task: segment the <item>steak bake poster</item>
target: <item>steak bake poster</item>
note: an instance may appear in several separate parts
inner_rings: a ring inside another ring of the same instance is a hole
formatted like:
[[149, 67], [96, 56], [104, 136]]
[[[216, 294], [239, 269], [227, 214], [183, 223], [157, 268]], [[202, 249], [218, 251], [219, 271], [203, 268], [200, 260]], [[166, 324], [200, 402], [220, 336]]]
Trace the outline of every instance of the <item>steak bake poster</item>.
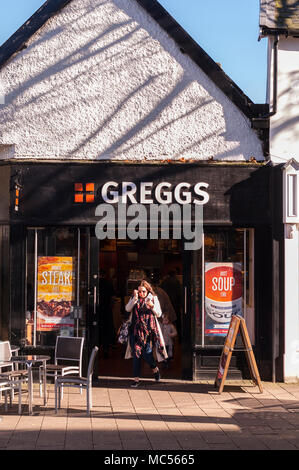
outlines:
[[37, 331], [47, 331], [58, 330], [63, 327], [74, 327], [74, 320], [70, 318], [70, 312], [75, 299], [75, 271], [74, 258], [70, 257], [38, 257], [37, 304]]

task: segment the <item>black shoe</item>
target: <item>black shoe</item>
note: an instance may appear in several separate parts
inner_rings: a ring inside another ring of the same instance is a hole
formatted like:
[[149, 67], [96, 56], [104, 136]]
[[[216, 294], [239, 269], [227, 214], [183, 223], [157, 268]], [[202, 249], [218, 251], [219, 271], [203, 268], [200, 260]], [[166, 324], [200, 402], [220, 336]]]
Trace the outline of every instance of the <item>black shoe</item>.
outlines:
[[158, 368], [158, 371], [154, 373], [154, 377], [157, 383], [158, 382], [159, 382], [161, 377], [160, 376], [160, 372]]
[[135, 381], [131, 384], [131, 388], [135, 388], [139, 387], [140, 383], [140, 381]]

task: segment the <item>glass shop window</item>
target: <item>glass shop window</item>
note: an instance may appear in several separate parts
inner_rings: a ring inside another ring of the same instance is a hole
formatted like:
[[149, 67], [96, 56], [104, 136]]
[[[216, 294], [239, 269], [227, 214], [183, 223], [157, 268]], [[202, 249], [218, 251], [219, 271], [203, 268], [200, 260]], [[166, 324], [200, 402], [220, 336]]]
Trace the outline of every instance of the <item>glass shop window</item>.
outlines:
[[78, 266], [78, 257], [84, 256], [78, 242], [82, 238], [77, 228], [67, 227], [52, 228], [28, 229], [27, 236], [26, 297], [26, 312], [25, 317], [26, 345], [41, 346], [55, 346], [56, 335], [76, 336], [83, 327], [83, 322], [75, 319], [73, 314], [75, 306], [80, 304], [80, 286], [78, 282], [80, 278], [80, 262]]
[[226, 229], [205, 229], [203, 237], [203, 248], [197, 253], [194, 265], [193, 290], [195, 297], [194, 307], [195, 329], [195, 344], [203, 347], [222, 346], [225, 338], [232, 314], [239, 314], [245, 318], [251, 340], [254, 345], [254, 229]]

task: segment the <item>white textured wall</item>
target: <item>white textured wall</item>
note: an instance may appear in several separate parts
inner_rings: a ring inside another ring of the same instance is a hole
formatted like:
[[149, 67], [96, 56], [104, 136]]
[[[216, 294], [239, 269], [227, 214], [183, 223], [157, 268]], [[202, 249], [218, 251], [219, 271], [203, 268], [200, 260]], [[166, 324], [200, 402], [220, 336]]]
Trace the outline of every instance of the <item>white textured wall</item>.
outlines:
[[189, 58], [181, 53], [175, 43], [134, 0], [74, 0], [65, 9], [53, 18], [29, 41], [27, 49], [16, 55], [0, 72], [0, 79], [5, 89], [5, 105], [0, 105], [0, 144], [5, 145], [0, 152], [0, 158], [38, 158], [142, 160], [186, 158], [204, 160], [212, 157], [216, 160], [247, 160], [251, 157], [263, 161], [261, 143], [250, 126], [250, 122]]
[[[299, 39], [280, 37], [278, 45], [277, 112], [271, 119], [270, 126], [270, 155], [273, 163], [278, 164], [286, 162], [292, 158], [299, 161], [299, 45]], [[294, 382], [299, 380], [299, 237], [298, 224], [286, 223], [284, 227], [284, 296], [285, 300], [284, 309], [285, 316], [284, 335], [284, 382]], [[268, 81], [268, 101], [272, 104], [273, 90], [273, 38], [269, 42]], [[284, 186], [284, 205], [288, 200], [288, 192]], [[289, 235], [292, 229], [294, 234]]]
[[284, 382], [294, 382], [299, 381], [299, 281], [298, 277], [299, 273], [299, 267], [298, 263], [299, 257], [299, 235], [298, 230], [295, 231], [293, 238], [290, 238], [288, 233], [291, 228], [285, 225], [285, 241], [284, 245], [285, 251], [285, 333], [284, 370]]
[[[271, 158], [274, 163], [282, 163], [287, 161], [291, 158], [295, 158], [299, 162], [299, 147], [298, 143], [299, 137], [299, 38], [288, 38], [280, 37], [278, 45], [278, 90], [277, 97], [278, 99], [277, 112], [271, 119], [270, 128], [270, 150]], [[269, 41], [269, 66], [270, 70], [268, 87], [270, 92], [269, 96], [272, 96], [273, 85], [272, 78], [272, 45], [273, 41]]]

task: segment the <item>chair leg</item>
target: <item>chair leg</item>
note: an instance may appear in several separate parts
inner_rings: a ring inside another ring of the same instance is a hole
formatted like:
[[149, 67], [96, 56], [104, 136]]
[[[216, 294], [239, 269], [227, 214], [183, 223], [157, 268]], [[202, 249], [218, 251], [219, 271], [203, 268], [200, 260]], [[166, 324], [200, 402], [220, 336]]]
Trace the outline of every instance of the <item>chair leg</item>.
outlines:
[[9, 411], [8, 410], [7, 397], [7, 390], [4, 391], [5, 397], [5, 412]]
[[88, 385], [87, 385], [86, 389], [86, 393], [87, 407], [87, 415], [91, 414], [90, 413], [90, 389]]
[[59, 383], [58, 390], [58, 407], [60, 410], [61, 406], [62, 394], [63, 390], [63, 386], [60, 384]]
[[43, 373], [40, 365], [39, 368], [39, 393], [41, 398], [43, 396], [42, 387], [42, 375], [44, 372], [43, 370]]
[[[11, 401], [14, 397], [14, 388], [11, 389], [11, 395], [10, 393]], [[13, 381], [15, 379], [13, 378], [9, 378]]]
[[[61, 384], [60, 390], [61, 390], [60, 394], [61, 392], [61, 399], [63, 399], [63, 384]], [[57, 373], [55, 373], [55, 381], [57, 377]], [[64, 375], [62, 374], [61, 374], [62, 376]]]
[[55, 382], [55, 410], [56, 414], [58, 410], [57, 405], [58, 407], [58, 385], [56, 381]]
[[21, 414], [22, 404], [21, 388], [21, 382], [19, 382], [18, 387], [18, 395], [19, 393], [18, 400], [18, 412], [19, 416]]

